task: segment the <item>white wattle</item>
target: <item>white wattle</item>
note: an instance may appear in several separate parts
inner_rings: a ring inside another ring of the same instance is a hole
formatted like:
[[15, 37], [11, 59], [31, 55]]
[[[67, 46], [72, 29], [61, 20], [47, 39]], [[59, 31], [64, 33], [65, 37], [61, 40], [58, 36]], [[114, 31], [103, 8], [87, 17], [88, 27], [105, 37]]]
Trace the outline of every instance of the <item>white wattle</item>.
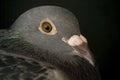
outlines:
[[[89, 61], [89, 63], [91, 63], [94, 67], [94, 62], [90, 53], [89, 48], [88, 50], [87, 45], [83, 46], [85, 44], [87, 44], [87, 40], [84, 36], [80, 35], [81, 36], [75, 35], [71, 36], [73, 37], [69, 37], [71, 38], [67, 40], [67, 39], [63, 37], [62, 40], [69, 45], [74, 49], [74, 52], [75, 54], [85, 58], [85, 59]], [[76, 49], [77, 46], [79, 50], [80, 49], [78, 52]], [[83, 52], [85, 53], [81, 53], [81, 50], [85, 51]]]
[[74, 35], [68, 40], [68, 44], [71, 46], [77, 46], [82, 44], [83, 42], [80, 37], [81, 36], [75, 35]]

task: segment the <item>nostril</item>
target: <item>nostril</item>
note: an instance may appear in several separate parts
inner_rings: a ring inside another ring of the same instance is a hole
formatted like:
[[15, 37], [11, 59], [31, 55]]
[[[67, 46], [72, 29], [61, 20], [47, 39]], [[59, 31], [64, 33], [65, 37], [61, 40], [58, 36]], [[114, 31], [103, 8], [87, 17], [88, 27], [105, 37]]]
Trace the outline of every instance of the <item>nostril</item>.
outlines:
[[62, 41], [66, 43], [68, 43], [68, 40], [64, 37], [62, 37]]

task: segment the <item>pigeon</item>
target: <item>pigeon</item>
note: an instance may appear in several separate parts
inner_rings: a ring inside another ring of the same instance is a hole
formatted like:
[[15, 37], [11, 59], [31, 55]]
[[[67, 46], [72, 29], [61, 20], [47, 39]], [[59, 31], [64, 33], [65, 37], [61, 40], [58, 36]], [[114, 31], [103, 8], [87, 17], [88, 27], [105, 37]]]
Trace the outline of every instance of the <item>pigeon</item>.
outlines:
[[50, 5], [52, 6], [42, 6], [33, 8], [27, 11], [18, 17], [17, 19], [12, 25], [9, 29], [0, 30], [0, 80], [100, 80], [100, 77], [99, 72], [96, 65], [95, 66], [95, 61], [93, 55], [90, 50], [88, 46], [88, 42], [86, 38], [81, 34], [79, 27], [79, 23], [74, 14], [68, 10], [58, 6], [54, 6]]

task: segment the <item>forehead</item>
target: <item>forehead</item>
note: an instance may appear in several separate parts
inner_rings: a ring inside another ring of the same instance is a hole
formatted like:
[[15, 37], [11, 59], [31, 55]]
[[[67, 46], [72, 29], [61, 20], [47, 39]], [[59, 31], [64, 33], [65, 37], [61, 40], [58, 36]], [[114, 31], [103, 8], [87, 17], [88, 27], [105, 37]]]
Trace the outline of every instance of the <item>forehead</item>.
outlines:
[[48, 18], [47, 17], [53, 20], [57, 20], [56, 19], [60, 21], [66, 20], [70, 20], [70, 17], [72, 19], [76, 17], [69, 11], [63, 8], [54, 6], [41, 6], [43, 7], [39, 7], [33, 8], [27, 11], [20, 16], [19, 17], [16, 21], [20, 23], [24, 23], [32, 21], [38, 21], [44, 18]]
[[73, 34], [80, 34], [79, 23], [77, 19], [76, 18], [73, 13], [63, 8], [59, 7], [50, 6], [46, 6], [46, 7], [37, 8], [39, 9], [38, 11], [36, 7], [36, 11], [37, 10], [39, 14], [40, 12], [42, 16], [41, 19], [48, 18], [51, 20], [56, 27], [59, 32], [59, 33], [64, 34], [62, 33], [67, 34], [68, 33], [72, 35]]
[[62, 33], [66, 34], [69, 33], [74, 34], [78, 34], [80, 33], [79, 28], [79, 24], [75, 16], [69, 11], [63, 8], [54, 6], [41, 6], [43, 7], [39, 7], [31, 9], [22, 14], [15, 22], [12, 26], [13, 30], [15, 27], [15, 29], [24, 30], [28, 30], [32, 31], [30, 30], [39, 29], [35, 27], [39, 27], [41, 21], [46, 18], [49, 18], [53, 23], [59, 31], [59, 33], [63, 34]]

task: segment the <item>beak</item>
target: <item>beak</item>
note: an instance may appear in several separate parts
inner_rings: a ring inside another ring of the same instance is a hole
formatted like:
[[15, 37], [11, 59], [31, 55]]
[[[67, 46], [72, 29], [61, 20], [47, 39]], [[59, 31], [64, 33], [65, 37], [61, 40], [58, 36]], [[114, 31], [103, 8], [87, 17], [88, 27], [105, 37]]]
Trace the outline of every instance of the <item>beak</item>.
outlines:
[[88, 43], [86, 38], [82, 35], [78, 36], [79, 35], [73, 35], [73, 36], [68, 39], [67, 40], [64, 36], [62, 39], [63, 43], [64, 42], [73, 48], [73, 54], [76, 55], [80, 56], [81, 57], [86, 59], [90, 64], [94, 65], [94, 63], [91, 55], [88, 47]]

